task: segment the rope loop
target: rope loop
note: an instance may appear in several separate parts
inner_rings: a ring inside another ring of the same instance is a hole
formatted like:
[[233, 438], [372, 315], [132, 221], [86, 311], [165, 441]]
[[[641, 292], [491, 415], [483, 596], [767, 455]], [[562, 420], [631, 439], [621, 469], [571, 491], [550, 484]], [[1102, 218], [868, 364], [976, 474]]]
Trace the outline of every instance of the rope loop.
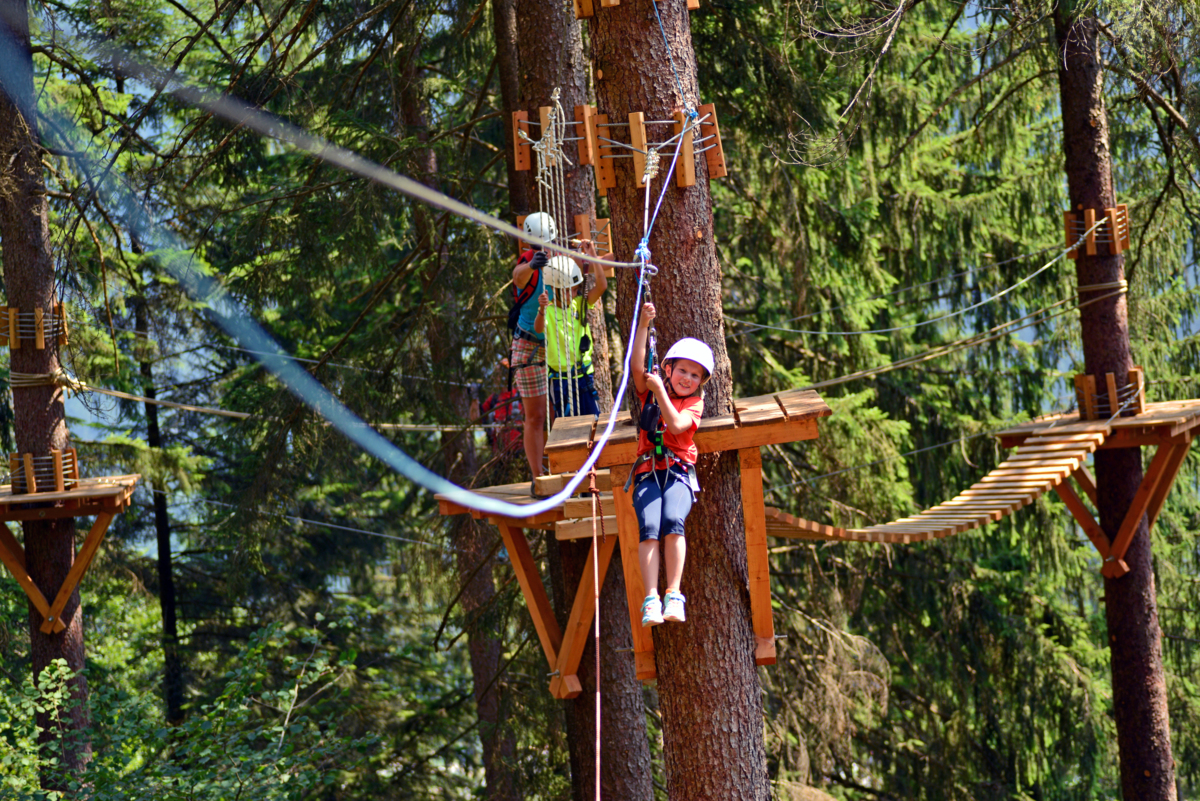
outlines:
[[1091, 291], [1116, 290], [1120, 293], [1125, 293], [1128, 289], [1128, 280], [1121, 279], [1117, 281], [1087, 285], [1078, 287], [1077, 292], [1080, 293]]

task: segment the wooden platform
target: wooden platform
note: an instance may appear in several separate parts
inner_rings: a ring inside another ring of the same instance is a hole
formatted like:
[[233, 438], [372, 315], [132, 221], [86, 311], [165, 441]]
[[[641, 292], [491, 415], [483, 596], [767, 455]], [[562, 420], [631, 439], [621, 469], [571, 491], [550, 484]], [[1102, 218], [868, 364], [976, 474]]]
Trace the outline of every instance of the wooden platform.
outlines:
[[[1047, 491], [1054, 490], [1067, 506], [1104, 559], [1103, 575], [1114, 578], [1129, 572], [1123, 558], [1144, 513], [1152, 527], [1187, 452], [1191, 440], [1200, 425], [1200, 400], [1145, 404], [1145, 413], [1108, 420], [1080, 420], [1077, 414], [1052, 416], [1013, 427], [997, 434], [1002, 444], [1019, 450], [980, 481], [954, 499], [908, 518], [859, 529], [841, 528], [804, 520], [777, 509], [767, 509], [767, 529], [774, 536], [824, 540], [887, 543], [907, 543], [949, 536], [983, 526], [1031, 504]], [[1085, 503], [1066, 479], [1073, 478], [1085, 497], [1096, 504], [1096, 484], [1084, 464], [1087, 455], [1101, 448], [1154, 446], [1158, 448], [1118, 534], [1111, 544]]]
[[48, 603], [45, 596], [26, 571], [25, 551], [6, 525], [0, 525], [0, 558], [44, 618], [41, 630], [46, 634], [65, 630], [61, 613], [90, 565], [114, 516], [127, 509], [140, 475], [80, 479], [76, 488], [61, 491], [13, 495], [11, 485], [0, 485], [0, 519], [4, 522], [91, 516], [96, 514], [96, 519], [84, 541], [67, 576], [52, 603]]
[[[628, 413], [622, 414], [597, 463], [598, 480], [604, 530], [607, 534], [589, 557], [566, 630], [560, 632], [522, 530], [529, 527], [555, 531], [557, 539], [593, 537], [592, 498], [570, 499], [554, 510], [528, 518], [500, 517], [477, 512], [437, 495], [441, 514], [469, 513], [495, 523], [500, 529], [552, 672], [551, 691], [558, 698], [573, 698], [582, 691], [577, 672], [594, 610], [593, 558], [598, 558], [600, 582], [604, 580], [615, 547], [620, 544], [637, 676], [645, 682], [656, 677], [652, 630], [642, 627], [640, 607], [645, 593], [638, 560], [638, 525], [631, 494], [623, 488], [636, 457], [637, 431]], [[771, 603], [766, 511], [763, 502], [760, 446], [816, 438], [818, 419], [832, 413], [816, 392], [795, 390], [734, 401], [734, 412], [703, 420], [694, 439], [701, 454], [735, 449], [739, 455], [752, 621], [755, 633], [754, 656], [758, 664], [774, 664], [776, 655]], [[545, 451], [556, 474], [581, 468], [606, 420], [586, 417], [556, 419]], [[480, 490], [482, 494], [523, 505], [531, 503], [528, 482]], [[561, 489], [566, 478], [557, 475], [539, 479], [539, 491], [547, 495]]]

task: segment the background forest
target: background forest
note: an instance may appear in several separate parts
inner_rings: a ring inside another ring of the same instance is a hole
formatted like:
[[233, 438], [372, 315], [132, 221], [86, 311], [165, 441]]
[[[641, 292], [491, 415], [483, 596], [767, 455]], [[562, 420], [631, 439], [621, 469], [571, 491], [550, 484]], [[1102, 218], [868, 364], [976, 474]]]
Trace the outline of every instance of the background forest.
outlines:
[[[67, 370], [89, 385], [257, 416], [240, 420], [80, 392], [68, 406], [85, 475], [142, 473], [135, 506], [116, 522], [83, 584], [93, 758], [84, 780], [95, 798], [564, 799], [573, 795], [564, 706], [550, 697], [530, 618], [495, 529], [438, 516], [435, 500], [350, 444], [286, 392], [176, 279], [172, 260], [217, 281], [324, 385], [367, 421], [432, 427], [385, 433], [424, 465], [476, 487], [524, 478], [522, 457], [492, 452], [481, 433], [439, 432], [470, 423], [475, 403], [501, 387], [512, 241], [207, 114], [117, 69], [110, 46], [240, 99], [500, 218], [512, 220], [506, 164], [505, 46], [555, 60], [553, 44], [496, 41], [500, 0], [325, 1], [47, 0], [29, 9], [57, 281], [72, 318]], [[1061, 255], [1066, 194], [1053, 26], [1048, 2], [704, 0], [690, 16], [702, 97], [718, 109], [729, 175], [712, 183], [727, 338], [738, 397], [829, 381], [818, 390], [833, 409], [816, 441], [763, 449], [768, 503], [812, 520], [854, 526], [900, 518], [952, 496], [1004, 459], [993, 431], [1073, 404], [1070, 377], [1083, 369], [1073, 270]], [[780, 663], [762, 668], [768, 765], [777, 797], [802, 799], [809, 785], [840, 799], [1111, 799], [1120, 793], [1098, 554], [1053, 496], [999, 523], [953, 538], [904, 548], [772, 540], [772, 582]], [[1116, 0], [1099, 4], [1115, 189], [1130, 211], [1132, 248], [1126, 259], [1131, 336], [1153, 400], [1192, 397], [1200, 352], [1195, 309], [1200, 97], [1195, 2]], [[1152, 533], [1179, 798], [1200, 794], [1200, 509], [1193, 452]], [[33, 688], [26, 597], [6, 574], [0, 593], [0, 798], [43, 798], [38, 779], [68, 745], [38, 747], [33, 710], [59, 715], [69, 701], [59, 675]], [[161, 250], [102, 183], [115, 175], [181, 247]], [[497, 668], [486, 683], [494, 707], [481, 717], [473, 666], [487, 650]], [[661, 764], [655, 688], [644, 689], [652, 763]], [[614, 377], [624, 350], [611, 290], [607, 317]], [[832, 381], [943, 347], [938, 356], [849, 381]], [[13, 451], [10, 400], [0, 407], [0, 444]], [[536, 537], [534, 557], [550, 563], [554, 543]], [[501, 757], [484, 766], [498, 731]]]

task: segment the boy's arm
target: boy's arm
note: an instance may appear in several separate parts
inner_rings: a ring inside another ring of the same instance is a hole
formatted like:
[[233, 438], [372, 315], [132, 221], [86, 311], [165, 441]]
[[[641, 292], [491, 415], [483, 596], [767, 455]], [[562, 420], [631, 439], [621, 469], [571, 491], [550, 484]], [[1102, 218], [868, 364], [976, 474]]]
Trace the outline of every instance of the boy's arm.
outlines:
[[539, 311], [535, 321], [535, 329], [536, 333], [544, 333], [545, 329], [545, 317], [546, 309], [549, 303], [548, 293], [544, 291], [539, 297]]
[[529, 281], [535, 269], [544, 266], [547, 261], [546, 255], [544, 251], [538, 250], [529, 261], [518, 261], [512, 272], [512, 277], [514, 285], [518, 290], [522, 289]]
[[[601, 298], [607, 287], [607, 278], [601, 265], [577, 259], [577, 263], [585, 275], [590, 271], [595, 275], [596, 279], [594, 285], [587, 295], [587, 306], [593, 305]], [[580, 242], [580, 249], [584, 254], [596, 258], [597, 254], [594, 243], [590, 240], [585, 239]]]
[[655, 317], [655, 310], [652, 303], [645, 303], [642, 309], [632, 347], [631, 360], [631, 375], [636, 390], [639, 395], [647, 391], [647, 382], [645, 370], [646, 348], [647, 339], [650, 322]]

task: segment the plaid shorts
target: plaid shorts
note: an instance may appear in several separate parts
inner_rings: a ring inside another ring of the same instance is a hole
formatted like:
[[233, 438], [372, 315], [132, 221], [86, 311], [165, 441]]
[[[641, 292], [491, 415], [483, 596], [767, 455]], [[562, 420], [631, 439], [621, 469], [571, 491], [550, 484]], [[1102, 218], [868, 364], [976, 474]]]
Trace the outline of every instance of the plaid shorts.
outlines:
[[[514, 367], [514, 384], [519, 394], [523, 399], [548, 395], [547, 367], [545, 363], [546, 353], [544, 344], [515, 337], [512, 342], [511, 355], [511, 363]], [[518, 365], [528, 365], [523, 367]]]

